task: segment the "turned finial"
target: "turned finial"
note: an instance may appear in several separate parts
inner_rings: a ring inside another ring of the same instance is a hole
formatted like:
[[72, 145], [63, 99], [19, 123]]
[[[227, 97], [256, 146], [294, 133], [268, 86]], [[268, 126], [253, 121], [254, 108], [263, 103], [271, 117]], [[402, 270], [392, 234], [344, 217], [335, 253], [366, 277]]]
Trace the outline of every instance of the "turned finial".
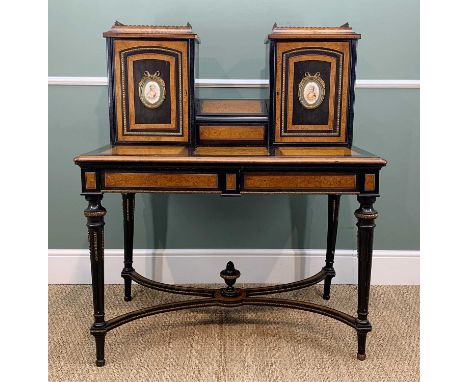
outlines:
[[235, 297], [240, 294], [239, 290], [233, 287], [235, 283], [238, 277], [239, 279], [240, 273], [235, 267], [232, 261], [229, 261], [226, 266], [224, 270], [220, 272], [220, 277], [222, 277], [227, 285], [227, 287], [221, 290], [222, 295], [229, 297]]

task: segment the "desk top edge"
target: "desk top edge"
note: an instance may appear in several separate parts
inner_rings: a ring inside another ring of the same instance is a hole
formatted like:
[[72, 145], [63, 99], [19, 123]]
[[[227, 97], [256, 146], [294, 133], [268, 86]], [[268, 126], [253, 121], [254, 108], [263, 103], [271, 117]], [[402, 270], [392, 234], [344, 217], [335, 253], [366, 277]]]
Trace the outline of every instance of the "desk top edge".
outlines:
[[183, 146], [115, 146], [107, 145], [90, 152], [76, 156], [73, 161], [78, 165], [88, 164], [123, 163], [159, 163], [200, 164], [205, 163], [222, 165], [227, 164], [304, 164], [318, 165], [323, 164], [350, 164], [386, 166], [387, 160], [354, 146], [350, 148], [340, 147], [277, 147], [272, 155], [267, 148], [262, 146], [254, 147], [230, 147], [200, 146], [192, 151], [188, 148]]

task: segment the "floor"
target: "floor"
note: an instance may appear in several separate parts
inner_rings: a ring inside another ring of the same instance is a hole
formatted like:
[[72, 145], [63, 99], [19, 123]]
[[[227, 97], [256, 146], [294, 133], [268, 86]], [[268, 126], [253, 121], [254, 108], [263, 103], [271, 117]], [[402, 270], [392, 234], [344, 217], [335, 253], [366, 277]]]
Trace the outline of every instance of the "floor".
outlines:
[[[311, 313], [278, 308], [260, 307], [245, 307], [229, 309], [211, 308], [169, 313], [141, 319], [113, 330], [106, 336], [106, 367], [95, 368], [94, 338], [88, 333], [92, 322], [92, 302], [91, 287], [87, 285], [50, 285], [49, 290], [49, 381], [177, 381], [227, 381], [231, 382], [274, 381], [361, 381], [402, 381], [406, 382], [419, 381], [419, 286], [372, 286], [369, 314], [374, 329], [368, 336], [367, 360], [361, 362], [356, 359], [356, 335], [353, 329], [337, 321]], [[159, 303], [180, 300], [187, 297], [166, 294], [134, 285], [134, 299], [130, 302], [123, 302], [123, 285], [107, 285], [106, 290], [106, 317], [110, 318], [128, 311]], [[281, 296], [321, 303], [355, 315], [357, 290], [355, 285], [333, 285], [330, 301], [324, 302], [321, 298], [322, 285], [316, 285], [307, 289], [286, 293]]]

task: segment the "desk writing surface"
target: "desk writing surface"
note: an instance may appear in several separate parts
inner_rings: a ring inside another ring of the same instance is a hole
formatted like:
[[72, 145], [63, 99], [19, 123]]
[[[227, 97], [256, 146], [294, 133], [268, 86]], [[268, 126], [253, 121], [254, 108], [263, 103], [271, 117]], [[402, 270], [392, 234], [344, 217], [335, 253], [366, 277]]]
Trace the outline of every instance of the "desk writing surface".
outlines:
[[85, 163], [135, 162], [148, 163], [206, 163], [221, 164], [225, 163], [254, 164], [280, 164], [291, 163], [318, 165], [323, 164], [355, 164], [385, 166], [386, 161], [379, 157], [354, 146], [350, 148], [342, 147], [277, 147], [271, 152], [264, 146], [227, 147], [219, 146], [199, 146], [194, 149], [182, 146], [119, 145], [121, 146], [105, 146], [91, 152], [77, 156], [74, 161], [78, 164]]

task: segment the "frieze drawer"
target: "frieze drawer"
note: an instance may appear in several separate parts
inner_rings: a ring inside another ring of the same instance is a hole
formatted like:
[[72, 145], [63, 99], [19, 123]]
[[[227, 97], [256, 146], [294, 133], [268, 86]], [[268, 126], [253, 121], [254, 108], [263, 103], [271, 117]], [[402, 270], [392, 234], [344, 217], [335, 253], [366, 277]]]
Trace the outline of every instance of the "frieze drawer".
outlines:
[[258, 172], [256, 173], [245, 173], [243, 179], [243, 191], [248, 192], [275, 191], [280, 192], [322, 192], [326, 191], [347, 192], [355, 192], [357, 189], [356, 174], [342, 173], [322, 173], [318, 174], [312, 173], [290, 173], [268, 172]]
[[214, 191], [219, 190], [218, 183], [218, 175], [209, 173], [171, 173], [121, 172], [113, 172], [109, 171], [104, 173], [104, 188], [107, 190], [139, 189], [158, 190], [163, 191], [167, 190], [194, 191]]

